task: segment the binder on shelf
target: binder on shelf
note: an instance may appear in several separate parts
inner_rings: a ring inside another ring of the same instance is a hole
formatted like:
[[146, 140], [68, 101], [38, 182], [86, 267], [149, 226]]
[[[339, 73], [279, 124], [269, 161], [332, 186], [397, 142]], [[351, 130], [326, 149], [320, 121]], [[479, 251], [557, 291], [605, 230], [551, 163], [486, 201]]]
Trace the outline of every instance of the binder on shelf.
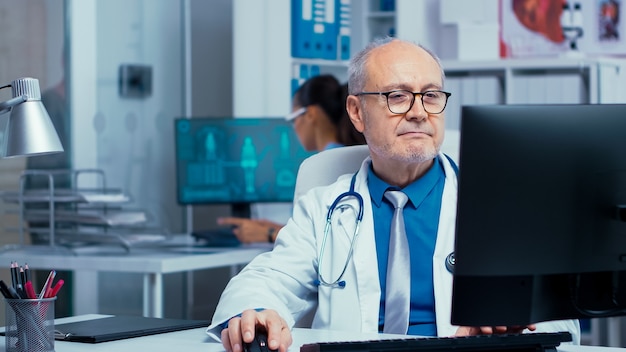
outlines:
[[291, 96], [293, 97], [298, 88], [309, 76], [308, 65], [304, 64], [294, 64], [293, 67], [291, 83]]
[[336, 12], [336, 2], [339, 0], [291, 0], [291, 13], [292, 35], [291, 39], [292, 53], [292, 57], [303, 58], [318, 59], [337, 60], [337, 40], [338, 26]]
[[320, 75], [321, 71], [320, 70], [320, 66], [318, 65], [310, 65], [309, 70], [309, 78], [312, 77]]
[[[313, 36], [314, 40], [314, 49], [317, 53], [316, 58], [319, 58], [327, 60], [338, 60], [338, 55], [337, 48], [339, 27], [337, 13], [336, 15], [337, 8], [336, 4], [340, 0], [314, 0], [314, 32]], [[321, 45], [318, 46], [317, 37], [321, 41]]]
[[303, 83], [310, 78], [321, 74], [319, 65], [311, 64], [313, 65], [303, 64], [294, 64], [293, 67], [291, 83], [291, 96], [293, 96], [302, 83]]
[[380, 11], [387, 12], [391, 11], [395, 11], [395, 0], [380, 0]]
[[291, 0], [291, 53], [292, 57], [305, 58], [314, 58], [312, 37], [313, 27], [312, 15], [313, 11], [312, 0]]
[[337, 3], [338, 30], [338, 34], [337, 38], [338, 42], [337, 46], [338, 48], [338, 58], [341, 60], [349, 60], [350, 56], [350, 39], [351, 31], [350, 33], [351, 19], [351, 0], [338, 0]]

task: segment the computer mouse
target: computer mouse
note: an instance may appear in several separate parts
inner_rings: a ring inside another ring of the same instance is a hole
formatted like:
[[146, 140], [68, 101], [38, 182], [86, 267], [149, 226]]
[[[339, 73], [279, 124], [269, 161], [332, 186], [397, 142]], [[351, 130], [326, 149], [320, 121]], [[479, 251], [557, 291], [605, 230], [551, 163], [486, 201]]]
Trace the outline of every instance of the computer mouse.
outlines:
[[269, 348], [267, 340], [267, 333], [263, 331], [256, 331], [254, 339], [251, 343], [244, 343], [244, 352], [276, 352], [279, 350], [273, 350]]

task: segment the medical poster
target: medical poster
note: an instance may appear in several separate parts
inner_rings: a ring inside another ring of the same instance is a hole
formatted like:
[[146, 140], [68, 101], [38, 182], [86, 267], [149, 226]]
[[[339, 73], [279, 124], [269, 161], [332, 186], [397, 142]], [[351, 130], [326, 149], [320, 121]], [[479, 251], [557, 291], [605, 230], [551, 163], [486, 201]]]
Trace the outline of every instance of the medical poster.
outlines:
[[501, 32], [500, 36], [501, 56], [512, 58], [569, 56], [573, 57], [592, 56], [626, 56], [626, 44], [623, 39], [624, 25], [624, 11], [623, 0], [500, 0], [500, 20]]

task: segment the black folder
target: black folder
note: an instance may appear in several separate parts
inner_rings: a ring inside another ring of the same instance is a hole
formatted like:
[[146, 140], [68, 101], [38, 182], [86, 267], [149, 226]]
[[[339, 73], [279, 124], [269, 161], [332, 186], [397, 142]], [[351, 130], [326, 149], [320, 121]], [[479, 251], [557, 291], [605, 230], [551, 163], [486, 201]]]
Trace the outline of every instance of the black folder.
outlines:
[[97, 343], [122, 339], [136, 337], [203, 327], [208, 327], [210, 321], [200, 320], [174, 319], [166, 318], [155, 318], [136, 316], [127, 316], [117, 315], [113, 316], [76, 322], [59, 324], [55, 324], [55, 339], [65, 341], [89, 343]]

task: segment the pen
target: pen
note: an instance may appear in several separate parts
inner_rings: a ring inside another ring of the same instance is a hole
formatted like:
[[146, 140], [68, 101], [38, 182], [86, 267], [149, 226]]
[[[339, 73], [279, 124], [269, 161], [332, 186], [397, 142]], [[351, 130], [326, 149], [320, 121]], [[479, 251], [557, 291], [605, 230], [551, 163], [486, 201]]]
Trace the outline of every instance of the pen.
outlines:
[[8, 286], [6, 284], [3, 280], [0, 280], [0, 291], [5, 298], [10, 299], [14, 298], [9, 290]]
[[8, 291], [11, 297], [11, 298], [15, 299], [19, 299], [21, 298], [13, 287], [8, 287]]
[[55, 270], [51, 270], [48, 276], [40, 293], [38, 297], [39, 299], [43, 299], [45, 296], [47, 291], [51, 286], [53, 281], [56, 274], [56, 272]]
[[18, 266], [16, 262], [11, 262], [10, 270], [11, 274], [12, 284], [13, 287], [17, 287], [18, 283], [18, 271], [17, 266]]
[[24, 286], [27, 298], [30, 299], [36, 299], [37, 297], [31, 281], [27, 281], [25, 285]]
[[63, 285], [64, 284], [64, 280], [62, 279], [60, 279], [51, 290], [50, 294], [46, 296], [48, 297], [45, 298], [51, 298], [56, 296], [60, 289]]

